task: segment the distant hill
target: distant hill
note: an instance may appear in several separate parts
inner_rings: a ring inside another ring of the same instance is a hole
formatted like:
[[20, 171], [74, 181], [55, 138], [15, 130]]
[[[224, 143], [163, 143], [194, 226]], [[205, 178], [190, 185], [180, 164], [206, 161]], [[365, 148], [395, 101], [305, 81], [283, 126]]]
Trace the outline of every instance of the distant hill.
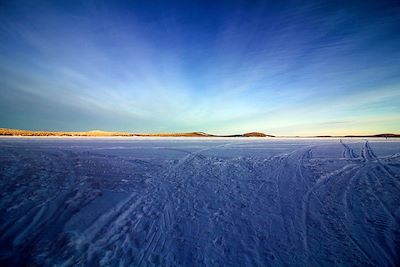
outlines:
[[20, 130], [16, 129], [0, 128], [0, 136], [81, 136], [96, 137], [119, 136], [133, 136], [156, 137], [275, 137], [273, 136], [258, 132], [254, 132], [242, 134], [234, 135], [214, 135], [201, 132], [177, 133], [158, 133], [154, 134], [140, 133], [116, 132], [111, 132], [98, 130], [88, 131], [74, 132], [52, 131], [40, 131]]
[[244, 137], [274, 137], [276, 136], [270, 135], [269, 135], [259, 132], [251, 132], [243, 134]]
[[347, 135], [343, 137], [371, 137], [369, 138], [374, 137], [384, 137], [391, 138], [395, 137], [396, 138], [400, 137], [400, 134], [386, 133], [382, 133], [384, 134], [368, 135]]

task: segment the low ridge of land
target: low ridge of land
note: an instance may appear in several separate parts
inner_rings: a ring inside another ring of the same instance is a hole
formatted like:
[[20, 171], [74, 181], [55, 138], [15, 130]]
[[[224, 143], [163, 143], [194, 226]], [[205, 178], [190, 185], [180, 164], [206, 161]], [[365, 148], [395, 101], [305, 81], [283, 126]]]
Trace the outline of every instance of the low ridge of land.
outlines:
[[233, 135], [214, 135], [202, 132], [175, 133], [140, 133], [118, 132], [111, 132], [98, 130], [88, 131], [75, 131], [71, 132], [57, 131], [38, 131], [24, 130], [4, 128], [0, 128], [0, 136], [64, 136], [83, 136], [96, 137], [119, 136], [134, 136], [157, 137], [274, 137], [273, 135], [269, 135], [259, 132], [252, 132], [243, 134]]
[[0, 135], [15, 136], [133, 136], [133, 134], [125, 132], [110, 132], [97, 130], [81, 132], [79, 131], [70, 132], [56, 131], [40, 131], [22, 130], [16, 129], [0, 128]]
[[[242, 134], [226, 135], [215, 135], [202, 132], [173, 133], [138, 133], [120, 132], [104, 131], [100, 130], [84, 131], [74, 131], [70, 132], [66, 131], [39, 131], [25, 130], [4, 128], [0, 128], [0, 136], [71, 136], [104, 137], [120, 136], [123, 137], [135, 136], [152, 137], [276, 137], [276, 136], [259, 132], [250, 132]], [[383, 134], [367, 135], [347, 135], [343, 136], [327, 135], [307, 136], [309, 137], [330, 138], [372, 138], [376, 137], [389, 138], [399, 138], [400, 134], [388, 133], [381, 133]], [[302, 137], [300, 136], [285, 136], [288, 137]]]
[[384, 134], [368, 135], [348, 135], [344, 137], [386, 137], [384, 138], [393, 137], [400, 137], [400, 134], [386, 133], [382, 133]]

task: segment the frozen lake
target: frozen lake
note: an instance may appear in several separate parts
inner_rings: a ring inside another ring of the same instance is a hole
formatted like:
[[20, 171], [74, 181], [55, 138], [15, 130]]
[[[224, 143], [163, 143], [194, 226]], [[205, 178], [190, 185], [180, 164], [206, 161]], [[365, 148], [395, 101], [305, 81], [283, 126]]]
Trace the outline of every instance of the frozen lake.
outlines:
[[2, 137], [0, 141], [0, 266], [34, 265], [43, 266], [302, 266], [395, 266], [400, 264], [400, 139], [336, 139], [178, 138], [23, 138]]

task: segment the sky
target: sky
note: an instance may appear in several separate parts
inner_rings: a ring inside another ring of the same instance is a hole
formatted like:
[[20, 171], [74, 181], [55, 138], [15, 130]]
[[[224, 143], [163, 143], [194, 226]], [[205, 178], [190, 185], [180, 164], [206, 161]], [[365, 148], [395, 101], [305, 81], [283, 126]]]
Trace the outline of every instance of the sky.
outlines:
[[233, 134], [256, 131], [277, 135], [314, 135], [400, 133], [400, 1], [141, 1], [0, 1], [0, 127], [37, 130], [82, 131], [95, 129], [149, 133], [201, 131], [216, 134]]

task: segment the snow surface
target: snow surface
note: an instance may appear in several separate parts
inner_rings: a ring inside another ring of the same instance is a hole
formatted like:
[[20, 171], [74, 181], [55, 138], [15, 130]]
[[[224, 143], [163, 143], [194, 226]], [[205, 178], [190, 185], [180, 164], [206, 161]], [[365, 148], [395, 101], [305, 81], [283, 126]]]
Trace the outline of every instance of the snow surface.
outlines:
[[400, 142], [394, 139], [278, 139], [236, 138], [232, 139], [194, 138], [10, 138], [0, 138], [0, 266], [32, 265], [37, 266], [290, 266], [399, 266], [400, 260]]

